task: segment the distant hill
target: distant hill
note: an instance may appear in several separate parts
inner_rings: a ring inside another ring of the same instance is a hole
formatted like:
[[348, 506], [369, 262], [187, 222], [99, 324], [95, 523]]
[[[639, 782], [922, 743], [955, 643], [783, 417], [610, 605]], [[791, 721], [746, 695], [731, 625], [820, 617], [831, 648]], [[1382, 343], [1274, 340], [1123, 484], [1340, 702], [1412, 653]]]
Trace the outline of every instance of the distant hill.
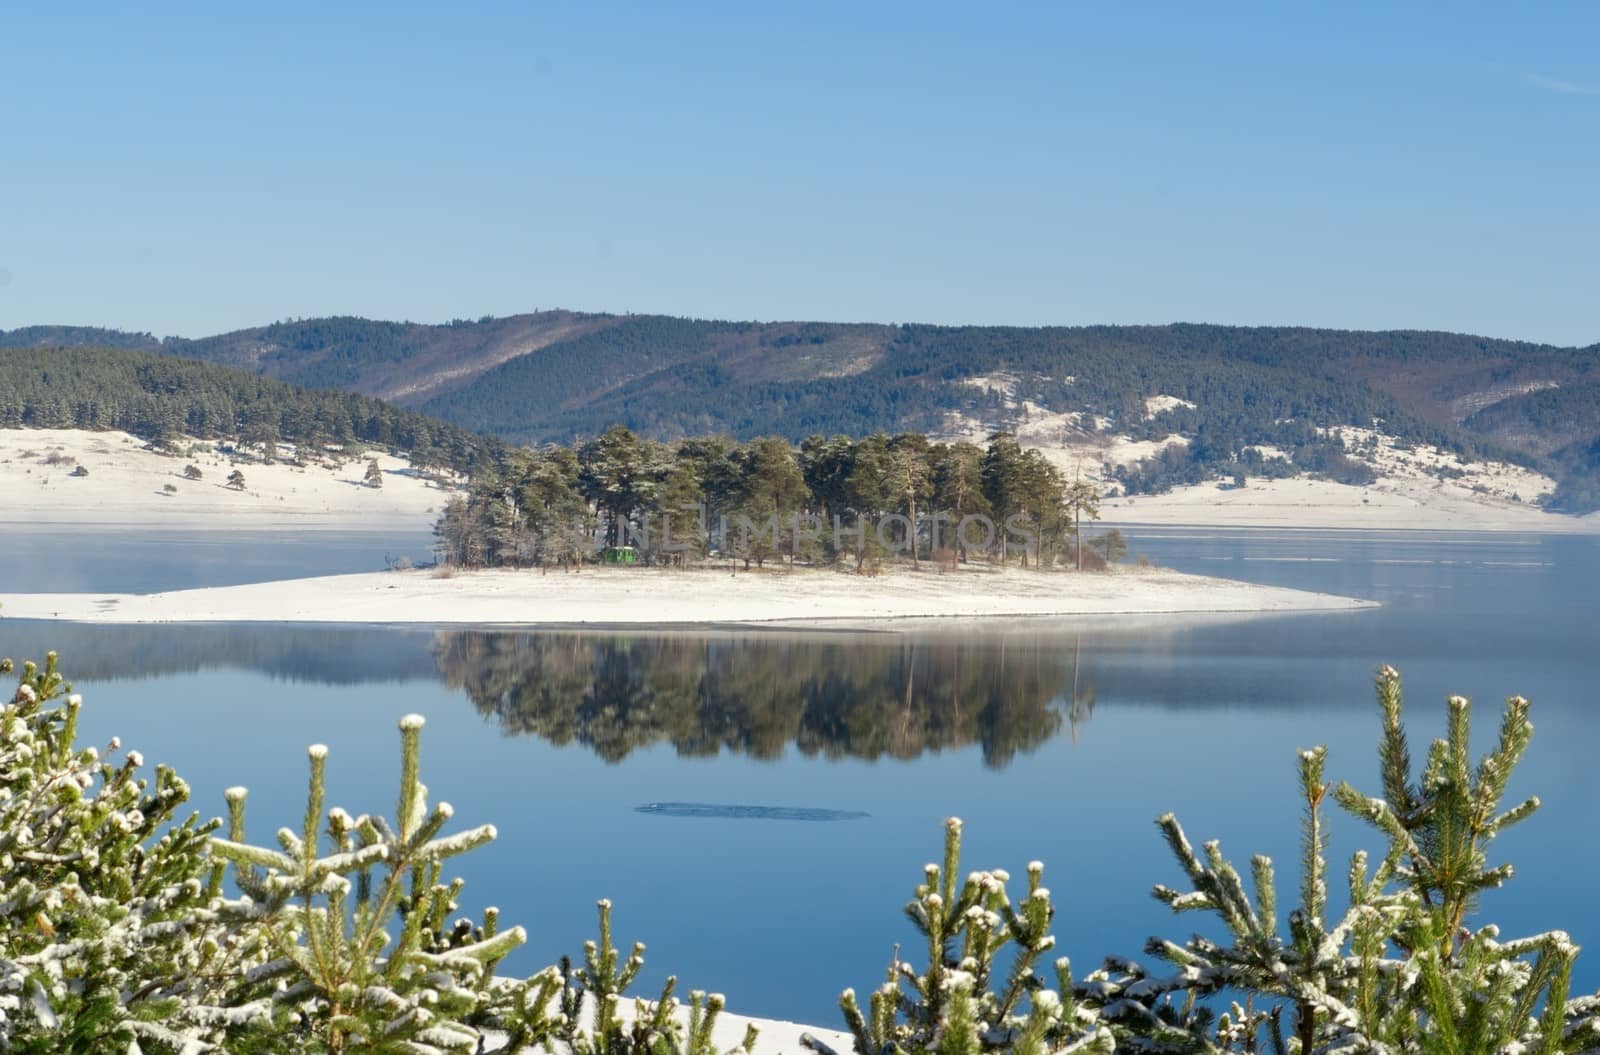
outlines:
[[[547, 312], [434, 326], [344, 318], [301, 320], [195, 340], [166, 339], [160, 351], [230, 365], [311, 386], [342, 388], [379, 396], [464, 426], [521, 442], [591, 436], [616, 421], [661, 439], [721, 431], [739, 437], [911, 429], [939, 432], [961, 427], [1007, 427], [1024, 418], [1056, 415], [1076, 428], [1150, 440], [1176, 434], [1190, 439], [1185, 449], [1134, 473], [1133, 487], [1149, 490], [1225, 472], [1248, 447], [1294, 449], [1319, 428], [1381, 424], [1386, 434], [1474, 457], [1495, 457], [1545, 469], [1561, 481], [1552, 505], [1571, 510], [1600, 507], [1600, 346], [1567, 348], [1446, 333], [1198, 325], [1015, 328], [737, 322]], [[0, 335], [6, 345], [29, 330]], [[128, 342], [148, 335], [112, 335]]]
[[469, 471], [495, 457], [499, 444], [467, 430], [357, 393], [305, 388], [234, 369], [138, 349], [0, 346], [0, 426], [97, 430], [119, 429], [155, 442], [187, 436], [199, 438], [318, 445], [358, 442], [386, 447], [408, 455], [413, 465]]
[[89, 347], [152, 350], [160, 350], [162, 341], [149, 333], [138, 333], [93, 327], [61, 326], [31, 326], [8, 331], [0, 330], [0, 348]]
[[338, 317], [281, 323], [194, 340], [169, 339], [160, 346], [164, 352], [245, 369], [309, 387], [346, 389], [413, 406], [450, 389], [463, 385], [509, 360], [534, 353], [553, 344], [573, 340], [614, 323], [611, 318], [556, 311], [537, 314], [435, 325]]

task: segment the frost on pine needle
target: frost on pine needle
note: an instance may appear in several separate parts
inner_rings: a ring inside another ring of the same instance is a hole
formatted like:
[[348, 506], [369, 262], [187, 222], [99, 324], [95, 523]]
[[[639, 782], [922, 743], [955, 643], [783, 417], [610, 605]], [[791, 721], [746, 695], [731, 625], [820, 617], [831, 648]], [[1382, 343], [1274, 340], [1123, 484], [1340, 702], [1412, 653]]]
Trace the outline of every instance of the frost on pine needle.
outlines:
[[[1303, 814], [1299, 900], [1279, 929], [1273, 864], [1261, 855], [1252, 860], [1250, 890], [1214, 842], [1197, 854], [1171, 814], [1157, 821], [1191, 889], [1155, 888], [1154, 895], [1174, 909], [1214, 912], [1230, 938], [1227, 944], [1196, 936], [1183, 943], [1151, 938], [1146, 951], [1177, 969], [1162, 977], [1126, 960], [1099, 972], [1097, 997], [1115, 1001], [1121, 1021], [1159, 1022], [1166, 1050], [1452, 1052], [1595, 1051], [1596, 1007], [1566, 997], [1576, 947], [1560, 931], [1502, 944], [1493, 925], [1468, 926], [1479, 896], [1511, 878], [1510, 865], [1491, 863], [1487, 853], [1497, 832], [1538, 809], [1535, 797], [1503, 811], [1501, 802], [1509, 777], [1531, 740], [1528, 701], [1516, 696], [1506, 702], [1496, 746], [1474, 763], [1468, 751], [1470, 703], [1459, 695], [1446, 700], [1447, 735], [1431, 745], [1420, 772], [1415, 772], [1404, 727], [1399, 673], [1386, 666], [1378, 672], [1380, 797], [1323, 780], [1324, 748], [1299, 752], [1297, 789]], [[1375, 869], [1364, 852], [1353, 856], [1345, 881], [1349, 905], [1341, 919], [1327, 920], [1326, 807], [1329, 800], [1375, 829], [1388, 845]], [[1250, 997], [1214, 1020], [1204, 1002], [1228, 991]]]
[[[1172, 813], [1156, 820], [1187, 887], [1155, 886], [1154, 895], [1174, 910], [1216, 914], [1228, 941], [1150, 939], [1145, 949], [1166, 971], [1118, 956], [1077, 982], [1065, 957], [1056, 961], [1053, 988], [1022, 954], [1047, 950], [1055, 939], [1035, 928], [1032, 944], [1014, 930], [1049, 923], [1049, 897], [1038, 861], [1028, 866], [1030, 892], [1014, 910], [1004, 895], [1003, 872], [969, 873], [959, 899], [952, 896], [961, 825], [947, 824], [945, 865], [929, 865], [906, 912], [927, 947], [927, 966], [920, 971], [895, 957], [886, 982], [863, 1007], [852, 989], [839, 1000], [858, 1055], [1074, 1051], [1177, 1053], [1446, 1052], [1600, 1052], [1600, 994], [1568, 999], [1569, 978], [1579, 949], [1563, 931], [1503, 942], [1493, 925], [1468, 926], [1479, 896], [1508, 882], [1514, 871], [1487, 858], [1494, 836], [1538, 810], [1537, 796], [1504, 808], [1505, 786], [1531, 740], [1530, 704], [1520, 696], [1507, 700], [1495, 748], [1475, 762], [1468, 756], [1469, 703], [1459, 696], [1447, 703], [1447, 735], [1431, 747], [1420, 772], [1414, 773], [1402, 722], [1399, 672], [1384, 667], [1379, 674], [1381, 797], [1325, 780], [1326, 749], [1297, 752], [1297, 793], [1303, 816], [1298, 903], [1280, 918], [1274, 864], [1262, 854], [1251, 858], [1248, 883], [1213, 840], [1195, 848]], [[1374, 868], [1365, 852], [1354, 854], [1344, 880], [1349, 906], [1341, 918], [1329, 920], [1325, 848], [1329, 801], [1377, 829], [1388, 845]], [[1028, 1008], [1010, 998], [1018, 974], [1027, 975]], [[1003, 946], [1015, 957], [1009, 974], [996, 971], [994, 951]], [[802, 1044], [821, 1055], [837, 1055], [812, 1036]], [[1225, 1012], [1214, 1011], [1223, 994], [1237, 994]]]
[[[402, 720], [400, 814], [393, 823], [326, 804], [327, 747], [308, 747], [307, 809], [302, 825], [277, 831], [273, 846], [253, 846], [245, 834], [246, 788], [225, 790], [226, 822], [181, 815], [190, 790], [168, 767], [156, 766], [154, 779], [137, 779], [145, 759], [131, 750], [117, 768], [73, 743], [81, 700], [68, 697], [53, 654], [42, 668], [29, 664], [0, 716], [0, 1050], [30, 1052], [368, 1052], [585, 1051], [600, 1055], [712, 1055], [709, 1030], [723, 1002], [709, 997], [692, 1012], [699, 1034], [674, 1019], [670, 989], [661, 1005], [668, 1020], [654, 1024], [655, 1005], [623, 1034], [598, 1039], [560, 1011], [570, 978], [554, 967], [520, 980], [496, 974], [506, 955], [528, 939], [524, 927], [501, 926], [499, 910], [487, 910], [478, 923], [456, 915], [463, 883], [445, 872], [452, 858], [493, 840], [492, 824], [449, 832], [455, 811], [446, 803], [428, 809], [420, 774], [420, 717]], [[608, 996], [619, 997], [644, 962], [642, 943], [607, 976]]]
[[[1059, 1050], [1110, 1051], [1111, 1037], [1094, 1016], [1077, 1016], [1078, 1003], [1049, 987], [1070, 985], [1070, 970], [1063, 961], [1050, 979], [1038, 970], [1039, 958], [1055, 944], [1049, 929], [1054, 913], [1049, 891], [1038, 885], [1043, 865], [1029, 866], [1029, 893], [1014, 907], [1006, 888], [1010, 875], [1002, 870], [967, 872], [958, 885], [962, 823], [954, 817], [946, 822], [943, 865], [928, 865], [905, 912], [921, 938], [926, 963], [921, 969], [901, 960], [897, 948], [884, 985], [873, 991], [864, 1009], [853, 989], [842, 992], [839, 1002], [858, 1055], [924, 1055], [935, 1052], [968, 1055], [992, 1051], [1016, 1051], [1036, 1055]], [[832, 1049], [809, 1034], [801, 1042], [819, 1055], [829, 1055]]]

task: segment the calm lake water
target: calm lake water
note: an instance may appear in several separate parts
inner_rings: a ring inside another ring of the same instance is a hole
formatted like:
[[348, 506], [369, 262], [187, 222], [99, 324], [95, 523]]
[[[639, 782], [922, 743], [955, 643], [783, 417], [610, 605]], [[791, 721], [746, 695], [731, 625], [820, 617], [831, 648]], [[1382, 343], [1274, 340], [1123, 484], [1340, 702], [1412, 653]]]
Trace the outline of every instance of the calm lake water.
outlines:
[[[1183, 938], [1200, 920], [1174, 917], [1148, 896], [1151, 883], [1181, 880], [1151, 821], [1174, 809], [1194, 839], [1218, 837], [1236, 862], [1262, 851], [1276, 856], [1285, 903], [1296, 883], [1295, 750], [1327, 743], [1331, 777], [1376, 786], [1374, 667], [1393, 662], [1405, 675], [1414, 744], [1439, 733], [1446, 694], [1473, 695], [1485, 746], [1506, 694], [1530, 696], [1538, 733], [1512, 795], [1541, 794], [1545, 809], [1497, 845], [1520, 875], [1483, 905], [1508, 935], [1561, 926], [1587, 947], [1578, 982], [1600, 985], [1600, 913], [1589, 891], [1600, 860], [1600, 782], [1591, 760], [1600, 740], [1599, 540], [1586, 537], [1129, 530], [1133, 549], [1179, 569], [1381, 599], [1379, 611], [1269, 617], [1026, 622], [916, 634], [557, 634], [279, 626], [95, 627], [0, 621], [0, 653], [20, 657], [56, 647], [87, 700], [84, 729], [96, 741], [114, 734], [185, 775], [206, 812], [220, 812], [225, 785], [248, 784], [253, 838], [262, 841], [302, 812], [306, 743], [329, 744], [332, 800], [355, 812], [392, 810], [400, 715], [425, 714], [424, 779], [463, 823], [496, 822], [501, 839], [462, 861], [470, 909], [496, 903], [532, 937], [511, 966], [529, 970], [582, 948], [598, 896], [615, 900], [619, 940], [647, 940], [647, 983], [675, 971], [686, 986], [725, 991], [742, 1012], [835, 1025], [838, 989], [876, 985], [896, 943], [915, 941], [899, 910], [939, 846], [942, 817], [967, 819], [965, 867], [1022, 868], [1039, 857], [1059, 907], [1056, 934], [1081, 972], [1109, 952], [1138, 955], [1148, 934]], [[427, 556], [427, 537], [7, 533], [5, 590], [143, 590], [381, 568], [385, 555]], [[1335, 824], [1334, 875], [1354, 848], [1380, 846], [1373, 834], [1343, 820]]]

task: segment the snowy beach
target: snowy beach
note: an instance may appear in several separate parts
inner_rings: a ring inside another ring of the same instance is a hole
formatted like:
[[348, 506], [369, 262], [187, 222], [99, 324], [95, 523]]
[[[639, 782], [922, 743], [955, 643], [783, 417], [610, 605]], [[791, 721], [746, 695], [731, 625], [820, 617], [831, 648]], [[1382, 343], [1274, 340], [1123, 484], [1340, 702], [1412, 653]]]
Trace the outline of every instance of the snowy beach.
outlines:
[[1126, 569], [1111, 573], [1012, 570], [898, 571], [870, 578], [839, 572], [803, 570], [730, 571], [723, 569], [676, 571], [639, 568], [593, 568], [577, 573], [500, 570], [441, 575], [428, 570], [365, 573], [146, 594], [64, 593], [15, 594], [4, 598], [5, 617], [113, 623], [256, 622], [521, 626], [771, 624], [877, 625], [887, 620], [1168, 613], [1328, 611], [1370, 607], [1370, 601], [1152, 569]]
[[[405, 459], [375, 450], [335, 465], [319, 462], [294, 465], [292, 448], [285, 446], [274, 462], [232, 456], [217, 443], [184, 439], [182, 455], [153, 451], [142, 440], [120, 431], [95, 432], [66, 429], [0, 429], [0, 486], [7, 499], [0, 507], [0, 525], [66, 525], [88, 527], [188, 530], [286, 527], [304, 530], [342, 530], [408, 527], [427, 531], [454, 492], [420, 476]], [[364, 485], [369, 464], [376, 460], [381, 486]], [[229, 487], [226, 482], [235, 469], [243, 475], [242, 488]]]

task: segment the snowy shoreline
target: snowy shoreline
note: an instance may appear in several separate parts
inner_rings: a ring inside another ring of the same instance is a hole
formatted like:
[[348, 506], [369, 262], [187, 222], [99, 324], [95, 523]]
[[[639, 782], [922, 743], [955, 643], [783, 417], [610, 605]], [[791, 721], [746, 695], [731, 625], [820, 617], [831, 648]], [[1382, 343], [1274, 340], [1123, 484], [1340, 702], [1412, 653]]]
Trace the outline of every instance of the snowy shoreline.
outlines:
[[1438, 485], [1387, 477], [1367, 488], [1300, 478], [1277, 480], [1251, 480], [1242, 489], [1210, 483], [1178, 488], [1165, 494], [1107, 498], [1100, 507], [1103, 522], [1124, 527], [1171, 527], [1393, 531], [1471, 532], [1550, 534], [1600, 534], [1600, 514], [1577, 516], [1546, 512], [1534, 506], [1463, 494]]
[[872, 578], [820, 570], [730, 572], [720, 569], [681, 571], [641, 568], [594, 568], [578, 573], [523, 571], [435, 572], [422, 570], [352, 574], [147, 594], [64, 593], [5, 596], [3, 617], [103, 623], [199, 623], [254, 622], [572, 627], [767, 625], [881, 628], [914, 627], [932, 620], [993, 620], [1080, 615], [1345, 611], [1376, 606], [1371, 601], [1152, 569], [1126, 569], [1111, 573], [963, 569], [948, 573], [900, 570]]
[[[130, 434], [61, 429], [0, 429], [0, 484], [8, 500], [0, 505], [0, 527], [170, 531], [287, 529], [297, 531], [430, 530], [453, 491], [419, 475], [405, 459], [372, 450], [339, 464], [272, 462], [230, 456], [215, 443], [195, 441], [183, 456], [158, 453]], [[379, 467], [380, 487], [365, 486], [369, 463]], [[243, 474], [243, 489], [227, 486], [228, 477], [235, 469]]]
[[[194, 441], [195, 450], [184, 457], [150, 451], [143, 441], [122, 432], [0, 428], [0, 482], [10, 500], [0, 506], [0, 527], [163, 531], [288, 529], [297, 531], [430, 530], [456, 489], [419, 476], [403, 459], [377, 451], [334, 467], [231, 458], [213, 443]], [[1175, 489], [1167, 494], [1105, 498], [1101, 519], [1130, 527], [1178, 526], [1545, 533], [1600, 533], [1600, 514], [1578, 517], [1545, 512], [1530, 503], [1515, 503], [1430, 479], [1388, 476], [1365, 488], [1309, 479], [1251, 480], [1242, 488], [1209, 483]], [[378, 460], [383, 484], [380, 488], [362, 486], [368, 457]], [[247, 481], [243, 491], [225, 486], [227, 475], [237, 466]], [[1517, 479], [1481, 474], [1501, 491], [1518, 487]], [[184, 476], [189, 464], [201, 472], [199, 480]], [[79, 465], [88, 476], [69, 475]]]

